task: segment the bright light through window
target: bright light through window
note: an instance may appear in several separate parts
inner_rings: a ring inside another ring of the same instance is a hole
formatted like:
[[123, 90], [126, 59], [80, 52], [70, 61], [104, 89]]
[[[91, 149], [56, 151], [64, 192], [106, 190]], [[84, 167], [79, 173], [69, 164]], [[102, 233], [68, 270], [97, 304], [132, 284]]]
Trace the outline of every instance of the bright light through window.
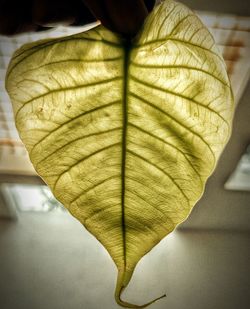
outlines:
[[226, 189], [231, 190], [250, 191], [250, 145], [249, 145], [246, 151], [243, 155], [238, 163], [236, 168], [226, 183], [225, 186]]
[[54, 210], [61, 211], [65, 210], [61, 204], [56, 200], [47, 186], [41, 185], [34, 185], [6, 184], [1, 185], [1, 190], [7, 200], [12, 203], [14, 207], [21, 211], [33, 211], [46, 212]]

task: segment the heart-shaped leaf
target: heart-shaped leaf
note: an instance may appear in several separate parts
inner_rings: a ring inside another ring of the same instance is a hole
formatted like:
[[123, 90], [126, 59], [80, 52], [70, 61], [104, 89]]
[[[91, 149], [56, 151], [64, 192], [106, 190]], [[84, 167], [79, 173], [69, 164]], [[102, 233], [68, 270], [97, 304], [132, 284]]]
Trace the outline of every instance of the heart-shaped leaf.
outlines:
[[80, 34], [62, 38], [42, 41], [26, 45], [15, 53], [9, 66], [6, 81], [7, 89], [13, 103], [16, 123], [21, 138], [26, 146], [35, 169], [50, 187], [56, 197], [108, 250], [118, 269], [116, 300], [122, 306], [135, 308], [146, 307], [132, 305], [121, 300], [119, 295], [127, 285], [139, 260], [189, 215], [192, 208], [203, 193], [205, 182], [215, 167], [216, 162], [230, 135], [233, 112], [232, 94], [224, 62], [214, 43], [212, 36], [196, 16], [184, 5], [167, 0], [155, 8], [146, 20], [143, 29], [131, 43], [101, 26]]

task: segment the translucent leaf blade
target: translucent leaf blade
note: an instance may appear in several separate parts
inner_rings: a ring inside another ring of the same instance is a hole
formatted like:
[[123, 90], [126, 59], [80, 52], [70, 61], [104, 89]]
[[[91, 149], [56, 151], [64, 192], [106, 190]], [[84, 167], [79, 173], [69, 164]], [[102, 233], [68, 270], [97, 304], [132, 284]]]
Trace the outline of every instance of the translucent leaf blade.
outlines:
[[233, 98], [224, 63], [209, 32], [189, 9], [172, 1], [165, 1], [150, 14], [138, 36], [129, 44], [119, 37], [100, 26], [87, 32], [65, 38], [40, 42], [25, 46], [15, 54], [9, 67], [6, 85], [13, 103], [17, 127], [38, 173], [50, 186], [54, 194], [69, 210], [107, 249], [117, 266], [119, 272], [116, 295], [119, 305], [131, 306], [120, 300], [120, 293], [128, 283], [139, 260], [179, 224], [186, 219], [192, 208], [203, 193], [205, 182], [215, 167], [217, 161], [230, 135], [233, 112]]

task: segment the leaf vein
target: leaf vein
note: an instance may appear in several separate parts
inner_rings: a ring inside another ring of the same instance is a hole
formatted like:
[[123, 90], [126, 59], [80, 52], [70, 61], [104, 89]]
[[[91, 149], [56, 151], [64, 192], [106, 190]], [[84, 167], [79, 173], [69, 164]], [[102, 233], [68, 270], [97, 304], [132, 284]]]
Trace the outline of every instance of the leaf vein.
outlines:
[[223, 58], [217, 53], [214, 51], [207, 48], [203, 46], [197, 45], [199, 44], [192, 43], [188, 41], [183, 40], [175, 38], [167, 37], [169, 38], [162, 39], [158, 39], [149, 41], [145, 43], [139, 44], [134, 45], [133, 48], [135, 49], [147, 46], [147, 45], [151, 45], [157, 43], [162, 43], [164, 44], [168, 42], [169, 41], [177, 42], [181, 44], [185, 44], [190, 45], [197, 48], [201, 49], [205, 52], [210, 53], [214, 55], [220, 59], [220, 60], [224, 62]]
[[64, 171], [63, 173], [59, 174], [57, 179], [54, 184], [53, 189], [54, 192], [58, 183], [58, 182], [62, 176], [66, 173], [68, 173], [71, 169], [87, 160], [95, 155], [118, 145], [120, 145], [120, 142], [117, 142], [117, 143], [109, 145], [100, 149], [99, 149], [92, 153], [86, 156], [80, 160], [79, 160]]
[[69, 142], [68, 142], [62, 146], [58, 148], [51, 153], [45, 157], [40, 161], [36, 164], [36, 168], [37, 168], [39, 164], [40, 164], [46, 160], [54, 154], [58, 152], [60, 150], [80, 140], [82, 141], [83, 140], [89, 137], [91, 137], [101, 135], [107, 133], [113, 132], [118, 130], [122, 128], [120, 127], [116, 128], [110, 129], [104, 131], [96, 132], [82, 136], [78, 138], [74, 139]]
[[178, 189], [181, 193], [189, 205], [189, 200], [188, 198], [179, 185], [169, 173], [168, 173], [163, 169], [159, 167], [155, 164], [147, 159], [136, 153], [135, 152], [130, 150], [131, 149], [127, 149], [127, 152], [140, 159], [148, 164], [152, 166], [156, 169], [160, 171], [169, 178], [172, 182]]
[[[28, 58], [38, 52], [52, 45], [68, 42], [81, 41], [91, 41], [97, 43], [103, 43], [117, 48], [121, 48], [123, 47], [119, 44], [114, 42], [112, 42], [105, 40], [97, 40], [85, 37], [79, 37], [72, 38], [71, 36], [69, 37], [56, 39], [52, 39], [52, 40], [48, 42], [44, 42], [39, 45], [29, 48], [29, 53], [21, 59], [14, 64], [7, 73], [7, 77], [8, 79], [10, 75], [15, 67], [16, 67]], [[26, 48], [25, 50], [21, 51], [20, 53], [13, 56], [12, 59], [13, 60], [19, 57], [23, 54], [27, 52]], [[31, 52], [30, 51], [34, 50], [35, 51]]]
[[52, 130], [40, 140], [36, 143], [34, 145], [30, 153], [31, 156], [33, 152], [33, 151], [37, 145], [41, 143], [43, 141], [53, 133], [55, 132], [66, 125], [67, 125], [72, 122], [86, 115], [91, 113], [105, 108], [120, 103], [120, 101], [115, 101], [104, 105], [96, 107], [92, 109], [88, 110], [73, 118], [63, 123], [59, 126], [56, 128]]
[[144, 133], [160, 141], [164, 144], [169, 146], [176, 150], [180, 153], [181, 153], [195, 173], [199, 178], [201, 183], [202, 183], [201, 177], [197, 170], [194, 167], [190, 161], [187, 157], [187, 155], [180, 149], [174, 145], [159, 137], [137, 126], [131, 123], [128, 124], [131, 126], [132, 126], [143, 133]]
[[174, 69], [185, 69], [193, 71], [198, 71], [203, 73], [209, 75], [220, 82], [224, 85], [230, 88], [229, 84], [218, 77], [207, 71], [203, 69], [194, 67], [190, 67], [186, 65], [155, 65], [145, 64], [145, 65], [131, 61], [131, 64], [138, 67], [148, 69]]
[[121, 77], [117, 77], [109, 79], [106, 80], [93, 83], [91, 83], [84, 85], [75, 86], [71, 87], [63, 88], [52, 90], [49, 92], [44, 93], [38, 96], [27, 101], [17, 110], [16, 114], [16, 118], [24, 106], [32, 102], [41, 98], [45, 98], [47, 96], [56, 93], [58, 93], [73, 90], [81, 89], [92, 86], [99, 85], [112, 82], [117, 80], [121, 80]]
[[120, 176], [114, 175], [113, 175], [109, 177], [97, 183], [96, 183], [92, 186], [85, 190], [81, 192], [82, 193], [78, 195], [69, 203], [70, 207], [71, 207], [73, 203], [78, 202], [76, 201], [84, 195], [84, 194], [88, 193], [93, 190], [97, 187], [109, 181], [119, 177]]
[[37, 67], [31, 68], [33, 69], [25, 70], [24, 73], [25, 73], [43, 68], [49, 66], [60, 64], [60, 65], [63, 64], [72, 62], [75, 63], [97, 63], [102, 62], [100, 63], [107, 62], [111, 62], [119, 60], [122, 60], [122, 58], [123, 57], [119, 56], [118, 57], [102, 59], [69, 59], [54, 61], [47, 63]]
[[[229, 127], [229, 125], [227, 122], [219, 113], [212, 109], [210, 107], [199, 102], [182, 94], [178, 93], [175, 92], [168, 89], [162, 88], [153, 84], [150, 84], [135, 77], [131, 75], [131, 79], [135, 80], [134, 81], [139, 83], [143, 85], [151, 88], [154, 89], [171, 94], [171, 95], [182, 98], [195, 104], [205, 109], [219, 117], [223, 122], [224, 123]], [[191, 86], [189, 84], [185, 90], [189, 87]]]
[[165, 111], [160, 108], [157, 106], [146, 100], [145, 99], [138, 96], [131, 92], [130, 91], [130, 95], [131, 95], [139, 100], [143, 103], [146, 104], [156, 110], [159, 111], [166, 116], [171, 119], [183, 128], [190, 132], [191, 133], [196, 136], [202, 141], [204, 142], [204, 143], [210, 151], [213, 157], [215, 163], [215, 156], [210, 146], [206, 141], [204, 138], [194, 131], [187, 127]]

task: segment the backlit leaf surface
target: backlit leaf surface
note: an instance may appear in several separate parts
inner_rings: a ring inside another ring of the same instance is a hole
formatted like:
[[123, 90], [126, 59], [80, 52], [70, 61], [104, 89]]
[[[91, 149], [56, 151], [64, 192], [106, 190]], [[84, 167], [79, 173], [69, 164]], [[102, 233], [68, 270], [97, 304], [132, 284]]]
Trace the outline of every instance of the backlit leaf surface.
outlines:
[[50, 187], [56, 197], [108, 250], [118, 269], [116, 300], [121, 305], [134, 308], [141, 306], [130, 305], [120, 299], [120, 294], [129, 281], [136, 265], [141, 258], [188, 216], [193, 206], [202, 195], [205, 182], [214, 169], [217, 160], [230, 135], [233, 106], [232, 94], [224, 63], [209, 32], [192, 12], [183, 5], [168, 0], [156, 7], [146, 20], [143, 28], [134, 40], [130, 43], [101, 26], [80, 34], [62, 38], [42, 41], [26, 45], [16, 52], [9, 66], [6, 82], [6, 86], [12, 101], [18, 130], [22, 139], [28, 150], [35, 169]]

